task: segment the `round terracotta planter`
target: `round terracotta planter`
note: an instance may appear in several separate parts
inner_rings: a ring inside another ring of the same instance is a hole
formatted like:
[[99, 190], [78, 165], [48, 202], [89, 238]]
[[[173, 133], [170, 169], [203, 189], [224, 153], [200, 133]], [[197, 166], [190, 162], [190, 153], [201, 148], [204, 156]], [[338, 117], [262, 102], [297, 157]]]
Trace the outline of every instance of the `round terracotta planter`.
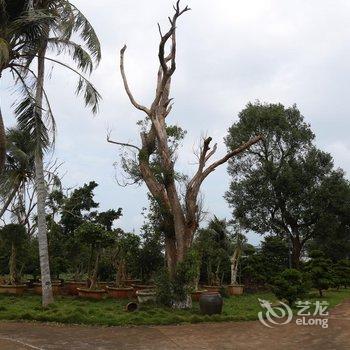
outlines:
[[82, 281], [67, 281], [65, 284], [66, 290], [69, 296], [70, 295], [78, 295], [78, 288], [82, 288], [86, 287], [86, 282]]
[[227, 288], [230, 296], [231, 295], [241, 295], [243, 294], [244, 286], [245, 285], [231, 285], [227, 286]]
[[140, 279], [127, 279], [125, 280], [121, 280], [121, 284], [126, 286], [128, 287], [132, 287], [134, 285], [142, 283]]
[[156, 291], [151, 289], [142, 289], [144, 290], [140, 290], [136, 291], [136, 295], [139, 303], [142, 304], [156, 301]]
[[2, 294], [19, 295], [23, 295], [23, 294], [27, 287], [26, 285], [0, 285], [0, 293]]
[[199, 301], [201, 313], [205, 315], [208, 315], [221, 314], [222, 310], [223, 302], [223, 300], [219, 292], [207, 292], [206, 293], [202, 293], [202, 294]]
[[210, 286], [204, 285], [203, 288], [209, 292], [220, 292], [220, 291], [222, 287], [223, 286]]
[[131, 287], [113, 287], [107, 286], [107, 292], [109, 297], [117, 299], [131, 299], [133, 296], [133, 288]]
[[92, 290], [83, 288], [77, 288], [79, 297], [92, 299], [97, 300], [102, 300], [106, 293], [106, 291], [101, 289], [96, 290]]
[[139, 291], [146, 290], [153, 290], [155, 289], [155, 285], [147, 285], [135, 284], [131, 287], [133, 287], [133, 292], [134, 290], [133, 296], [135, 297], [137, 296], [137, 292]]
[[[59, 282], [52, 282], [52, 290], [54, 295], [56, 295], [60, 294], [61, 287], [61, 283]], [[35, 294], [42, 295], [42, 286], [41, 282], [39, 283], [33, 283], [34, 290]]]
[[199, 301], [200, 297], [203, 293], [208, 292], [207, 290], [198, 290], [196, 291], [195, 291], [191, 293], [191, 297], [193, 302], [197, 302]]

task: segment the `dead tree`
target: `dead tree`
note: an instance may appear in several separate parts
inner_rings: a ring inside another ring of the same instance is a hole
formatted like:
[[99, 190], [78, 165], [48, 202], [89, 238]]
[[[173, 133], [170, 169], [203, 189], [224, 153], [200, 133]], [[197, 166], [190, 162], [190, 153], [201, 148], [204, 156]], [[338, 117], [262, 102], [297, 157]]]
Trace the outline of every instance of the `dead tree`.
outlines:
[[[165, 240], [167, 264], [170, 273], [174, 272], [177, 263], [183, 260], [192, 241], [199, 224], [199, 211], [198, 198], [201, 185], [208, 175], [212, 173], [217, 167], [225, 163], [230, 159], [240, 154], [260, 140], [262, 136], [258, 135], [237, 147], [234, 151], [230, 152], [220, 159], [208, 164], [215, 153], [217, 148], [216, 143], [211, 149], [210, 145], [213, 138], [209, 137], [204, 139], [200, 149], [198, 168], [192, 179], [187, 183], [184, 197], [180, 195], [174, 168], [175, 159], [169, 144], [166, 121], [172, 109], [172, 100], [170, 96], [170, 89], [173, 75], [176, 69], [176, 27], [179, 17], [190, 10], [188, 6], [181, 8], [179, 0], [174, 7], [174, 17], [169, 17], [170, 27], [168, 31], [163, 34], [160, 26], [158, 25], [160, 36], [158, 56], [160, 65], [157, 76], [157, 85], [154, 99], [149, 108], [138, 103], [130, 89], [126, 75], [124, 65], [125, 45], [120, 52], [120, 70], [126, 92], [132, 105], [145, 114], [148, 122], [148, 128], [140, 133], [141, 146], [111, 140], [109, 136], [107, 138], [108, 142], [131, 149], [136, 152], [136, 161], [141, 180], [145, 183], [150, 193], [157, 202], [162, 211], [162, 218], [165, 235]], [[161, 168], [161, 176], [155, 174], [152, 168], [150, 160], [157, 153]], [[169, 44], [170, 51], [167, 55], [165, 51]]]

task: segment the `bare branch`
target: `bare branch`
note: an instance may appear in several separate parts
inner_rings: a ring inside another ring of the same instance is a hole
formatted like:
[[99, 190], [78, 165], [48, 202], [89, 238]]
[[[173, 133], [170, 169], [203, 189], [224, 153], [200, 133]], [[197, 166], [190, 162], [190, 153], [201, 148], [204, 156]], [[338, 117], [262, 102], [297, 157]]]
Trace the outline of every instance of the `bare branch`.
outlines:
[[210, 165], [203, 173], [204, 178], [207, 176], [219, 166], [223, 164], [233, 157], [240, 154], [250, 147], [258, 142], [263, 139], [263, 135], [259, 135], [254, 137], [237, 148], [227, 154], [222, 158]]
[[125, 72], [124, 65], [124, 54], [127, 47], [128, 46], [124, 45], [120, 52], [120, 69], [124, 85], [125, 90], [128, 96], [130, 101], [134, 107], [144, 112], [145, 112], [148, 116], [150, 112], [148, 108], [137, 103], [133, 96], [133, 95], [130, 90]]
[[132, 145], [134, 144], [125, 143], [114, 141], [110, 139], [110, 134], [109, 136], [108, 134], [106, 139], [108, 143], [115, 144], [119, 146], [126, 147], [128, 147], [136, 149], [139, 151], [141, 151], [141, 150], [138, 146]]

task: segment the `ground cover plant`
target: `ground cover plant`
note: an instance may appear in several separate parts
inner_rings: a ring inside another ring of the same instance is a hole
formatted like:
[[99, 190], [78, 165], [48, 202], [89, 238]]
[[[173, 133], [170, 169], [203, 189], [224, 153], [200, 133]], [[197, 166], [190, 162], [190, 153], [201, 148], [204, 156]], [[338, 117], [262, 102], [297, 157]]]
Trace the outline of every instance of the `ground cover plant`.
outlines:
[[[278, 302], [272, 293], [267, 292], [261, 293], [248, 294], [224, 299], [224, 306], [222, 315], [205, 316], [200, 314], [198, 303], [193, 303], [193, 308], [188, 310], [181, 310], [151, 305], [144, 306], [137, 312], [129, 313], [125, 311], [125, 307], [128, 302], [123, 300], [108, 299], [100, 301], [94, 301], [60, 296], [55, 298], [55, 303], [51, 305], [46, 309], [41, 306], [41, 299], [39, 296], [29, 295], [19, 298], [0, 295], [0, 320], [17, 320], [64, 323], [67, 324], [77, 324], [111, 326], [150, 325], [231, 321], [245, 321], [258, 319], [258, 314], [261, 309], [258, 299], [263, 299], [272, 302]], [[338, 291], [334, 290], [330, 291], [321, 299], [318, 297], [317, 292], [311, 294], [306, 300], [314, 301], [317, 300], [324, 300], [328, 302], [330, 307], [334, 307], [345, 299], [350, 297], [350, 290], [342, 289]]]

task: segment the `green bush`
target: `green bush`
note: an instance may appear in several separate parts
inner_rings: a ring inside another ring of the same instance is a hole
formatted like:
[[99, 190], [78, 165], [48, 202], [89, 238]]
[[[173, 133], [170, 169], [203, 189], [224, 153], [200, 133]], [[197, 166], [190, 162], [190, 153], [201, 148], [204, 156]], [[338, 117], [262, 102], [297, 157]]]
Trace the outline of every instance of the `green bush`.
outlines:
[[194, 290], [194, 288], [198, 274], [198, 268], [200, 261], [198, 253], [194, 250], [190, 250], [182, 262], [178, 263], [174, 276], [170, 276], [168, 271], [164, 270], [160, 272], [156, 279], [157, 293], [157, 300], [161, 305], [171, 306], [175, 302], [181, 302], [185, 301], [190, 292]]
[[338, 289], [343, 286], [346, 288], [346, 287], [350, 285], [350, 261], [347, 259], [342, 259], [337, 262], [333, 267], [334, 277], [334, 284]]
[[286, 269], [276, 277], [273, 283], [273, 292], [278, 299], [286, 299], [289, 305], [293, 305], [295, 301], [303, 297], [307, 294], [309, 287], [305, 277], [301, 272], [295, 269]]
[[323, 296], [323, 291], [326, 290], [333, 285], [334, 279], [333, 272], [331, 268], [331, 260], [326, 258], [323, 252], [319, 250], [315, 250], [310, 253], [310, 259], [307, 263], [305, 267], [310, 277], [311, 283], [312, 283], [312, 287], [318, 290], [321, 297]]

